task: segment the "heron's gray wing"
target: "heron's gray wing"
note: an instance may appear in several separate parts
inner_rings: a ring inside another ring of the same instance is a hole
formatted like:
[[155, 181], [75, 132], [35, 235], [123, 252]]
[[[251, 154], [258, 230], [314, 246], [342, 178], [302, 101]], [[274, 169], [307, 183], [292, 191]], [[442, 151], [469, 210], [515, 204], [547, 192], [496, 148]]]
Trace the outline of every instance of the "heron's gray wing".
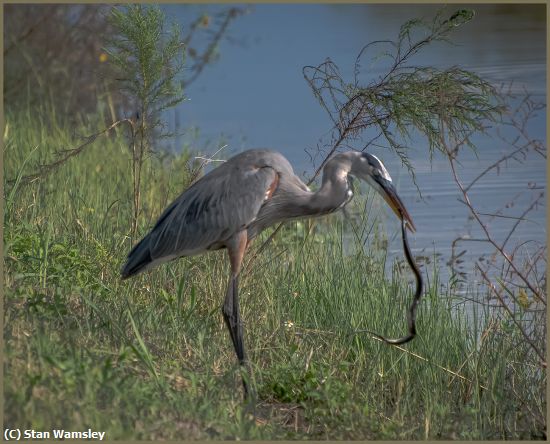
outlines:
[[224, 241], [247, 226], [254, 220], [266, 198], [266, 194], [277, 181], [277, 172], [270, 167], [237, 166], [233, 164], [224, 164], [199, 180], [175, 200], [164, 212], [149, 235], [149, 252], [152, 261], [175, 258], [180, 256], [195, 254], [210, 248], [222, 246]]

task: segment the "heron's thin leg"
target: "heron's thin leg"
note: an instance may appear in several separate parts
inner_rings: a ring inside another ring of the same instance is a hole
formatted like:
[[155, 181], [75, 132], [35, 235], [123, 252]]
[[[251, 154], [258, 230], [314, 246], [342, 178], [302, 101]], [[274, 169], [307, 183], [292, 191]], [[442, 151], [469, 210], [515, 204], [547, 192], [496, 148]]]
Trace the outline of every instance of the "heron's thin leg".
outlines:
[[[230, 240], [227, 245], [231, 266], [231, 275], [223, 307], [222, 308], [223, 315], [231, 337], [238, 360], [240, 365], [246, 367], [247, 362], [243, 339], [243, 332], [239, 309], [238, 292], [238, 279], [244, 253], [246, 249], [247, 241], [246, 231], [241, 231]], [[245, 398], [248, 398], [248, 386], [243, 376], [243, 386]]]
[[230, 280], [228, 287], [224, 304], [222, 310], [226, 324], [228, 327], [238, 360], [241, 365], [246, 364], [246, 355], [244, 350], [242, 330], [242, 325], [240, 317], [238, 298], [238, 275], [233, 275]]

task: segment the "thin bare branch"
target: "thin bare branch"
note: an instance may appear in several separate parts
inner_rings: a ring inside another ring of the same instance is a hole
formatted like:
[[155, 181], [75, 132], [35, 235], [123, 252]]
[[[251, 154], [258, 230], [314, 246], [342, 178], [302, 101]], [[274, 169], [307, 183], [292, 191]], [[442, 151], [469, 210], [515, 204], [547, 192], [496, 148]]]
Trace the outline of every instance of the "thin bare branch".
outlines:
[[[57, 169], [70, 159], [80, 154], [84, 149], [95, 141], [99, 137], [107, 134], [113, 129], [123, 123], [127, 123], [132, 126], [133, 124], [130, 119], [122, 119], [115, 122], [103, 130], [89, 136], [84, 137], [85, 142], [75, 148], [61, 150], [57, 154], [59, 159], [49, 164], [40, 165], [38, 172], [24, 176], [20, 180], [21, 184], [28, 184], [37, 180], [45, 177]], [[6, 182], [10, 184], [15, 183], [16, 179], [11, 179]]]
[[546, 359], [543, 352], [535, 345], [528, 334], [523, 327], [517, 320], [514, 315], [509, 306], [495, 287], [483, 269], [476, 262], [476, 267], [480, 272], [483, 278], [487, 285], [495, 296], [499, 301], [501, 305], [505, 310], [516, 327], [520, 332], [525, 340], [530, 346], [540, 359], [540, 363], [542, 367], [546, 368], [547, 366]]
[[522, 272], [518, 269], [516, 264], [512, 261], [510, 257], [493, 238], [486, 225], [481, 219], [478, 213], [473, 206], [467, 193], [458, 175], [455, 165], [456, 161], [452, 156], [449, 156], [449, 160], [454, 180], [462, 194], [463, 198], [463, 201], [468, 208], [471, 214], [483, 231], [487, 239], [517, 274], [518, 276], [532, 292], [536, 298], [546, 305], [546, 302], [542, 296], [542, 295], [532, 284]]

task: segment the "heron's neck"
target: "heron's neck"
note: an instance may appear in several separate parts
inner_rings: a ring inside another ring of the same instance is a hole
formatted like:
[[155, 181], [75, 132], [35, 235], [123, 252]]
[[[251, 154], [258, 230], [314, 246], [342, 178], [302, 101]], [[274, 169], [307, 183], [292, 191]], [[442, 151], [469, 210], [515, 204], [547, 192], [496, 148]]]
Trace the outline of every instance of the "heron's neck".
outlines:
[[309, 215], [320, 215], [330, 213], [339, 209], [349, 202], [353, 195], [353, 191], [348, 176], [349, 169], [344, 165], [333, 165], [329, 160], [323, 171], [323, 176], [321, 188], [316, 192], [312, 193], [304, 197], [304, 203]]

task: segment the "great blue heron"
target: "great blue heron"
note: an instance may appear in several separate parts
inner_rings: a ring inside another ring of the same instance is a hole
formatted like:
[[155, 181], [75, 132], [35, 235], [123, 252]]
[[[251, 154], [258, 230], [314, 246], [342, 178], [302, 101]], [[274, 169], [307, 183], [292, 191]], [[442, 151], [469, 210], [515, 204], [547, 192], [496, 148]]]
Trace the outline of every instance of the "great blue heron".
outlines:
[[[382, 196], [401, 220], [407, 259], [412, 262], [406, 239], [405, 227], [415, 230], [411, 217], [397, 194], [387, 170], [378, 158], [365, 152], [347, 152], [334, 155], [324, 166], [322, 184], [319, 190], [314, 192], [296, 176], [288, 160], [278, 152], [267, 150], [249, 150], [234, 156], [201, 178], [181, 194], [162, 214], [151, 231], [131, 250], [121, 272], [123, 279], [147, 270], [161, 263], [181, 257], [199, 254], [209, 250], [227, 249], [231, 268], [231, 274], [222, 310], [239, 363], [245, 366], [246, 360], [238, 301], [238, 280], [244, 254], [251, 241], [264, 229], [274, 224], [292, 219], [318, 216], [334, 212], [344, 207], [352, 198], [353, 190], [349, 175], [366, 181]], [[392, 343], [404, 343], [414, 336], [414, 313], [409, 318], [409, 327], [412, 335]], [[243, 377], [245, 398], [248, 392], [247, 385]], [[420, 275], [416, 269], [417, 281], [421, 287]]]

